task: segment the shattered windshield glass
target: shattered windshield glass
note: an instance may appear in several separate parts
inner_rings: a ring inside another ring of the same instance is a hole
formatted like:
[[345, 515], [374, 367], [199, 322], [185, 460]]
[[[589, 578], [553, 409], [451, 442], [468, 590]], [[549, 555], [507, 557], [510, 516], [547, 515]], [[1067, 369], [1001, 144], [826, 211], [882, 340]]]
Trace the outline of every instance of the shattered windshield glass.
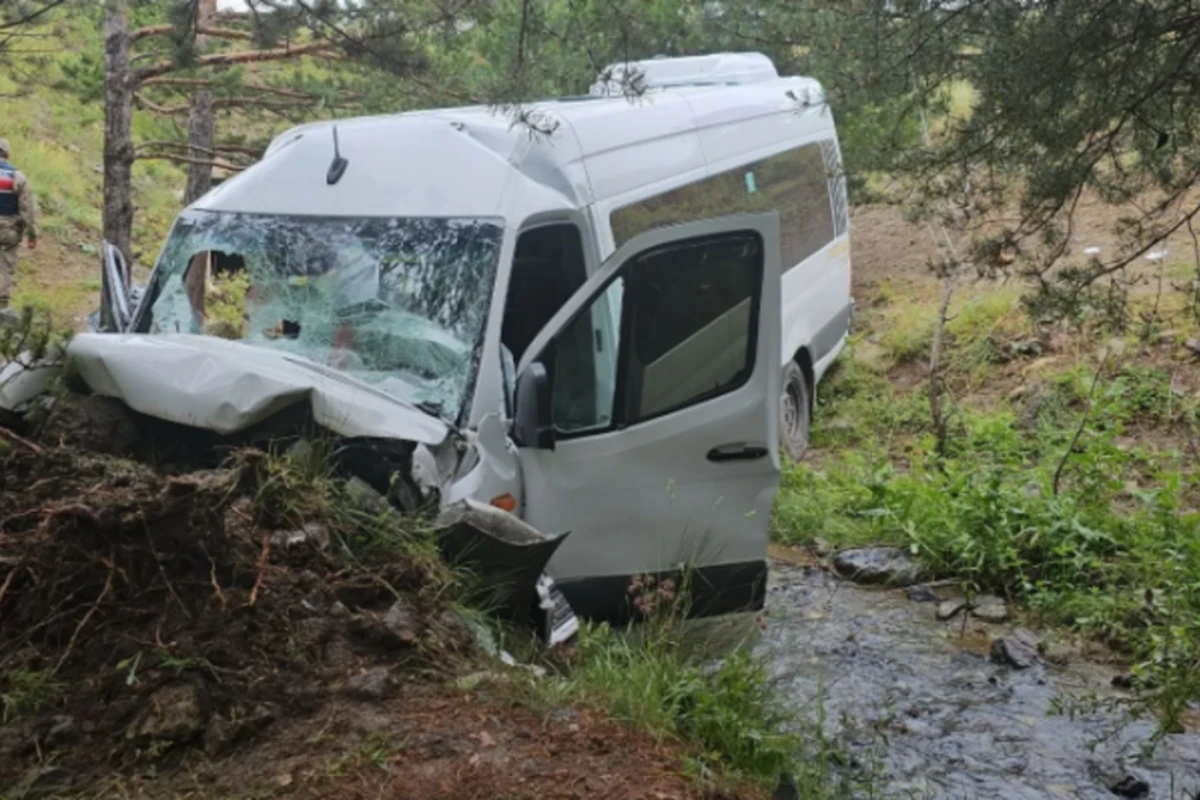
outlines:
[[324, 218], [194, 211], [185, 213], [175, 225], [159, 260], [149, 331], [208, 334], [284, 351], [351, 375], [411, 403], [425, 405], [450, 418], [460, 410], [472, 380], [473, 352], [482, 337], [501, 245], [502, 227], [498, 220], [458, 218]]

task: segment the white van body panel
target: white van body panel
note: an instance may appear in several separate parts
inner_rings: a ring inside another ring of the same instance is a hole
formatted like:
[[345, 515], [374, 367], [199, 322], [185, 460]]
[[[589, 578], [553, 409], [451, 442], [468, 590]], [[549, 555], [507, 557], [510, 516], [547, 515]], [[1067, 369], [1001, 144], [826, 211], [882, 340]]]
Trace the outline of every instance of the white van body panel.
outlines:
[[[717, 396], [625, 427], [561, 441], [552, 449], [520, 448], [527, 522], [549, 533], [571, 532], [550, 564], [550, 572], [560, 583], [676, 570], [692, 563], [712, 567], [752, 563], [763, 558], [767, 543], [767, 525], [777, 488], [779, 464], [777, 398], [779, 394], [778, 347], [779, 306], [770, 299], [779, 289], [778, 216], [765, 214], [710, 220], [658, 229], [636, 237], [611, 256], [533, 341], [518, 371], [535, 362], [551, 339], [576, 318], [638, 255], [662, 246], [730, 232], [753, 231], [763, 241], [757, 320], [750, 317], [751, 300], [738, 306], [668, 352], [655, 364], [681, 368], [718, 359], [725, 348], [745, 358], [747, 324], [755, 326], [754, 371], [741, 386]], [[717, 460], [712, 453], [742, 446], [757, 448], [761, 455], [745, 460]], [[672, 398], [654, 395], [642, 399], [670, 409]], [[686, 379], [665, 389], [686, 388]]]
[[[457, 421], [467, 447], [444, 498], [470, 497], [485, 503], [506, 492], [519, 499], [518, 513], [555, 533], [564, 528], [594, 533], [570, 538], [551, 563], [551, 572], [562, 577], [609, 576], [645, 571], [676, 559], [698, 524], [718, 519], [716, 564], [739, 561], [764, 564], [773, 482], [764, 472], [736, 479], [685, 448], [674, 456], [661, 443], [690, 440], [695, 430], [728, 435], [744, 430], [752, 407], [766, 425], [777, 425], [777, 414], [738, 391], [643, 424], [637, 438], [618, 432], [564, 441], [553, 452], [514, 447], [507, 435], [512, 414], [503, 369], [502, 327], [518, 237], [532, 227], [553, 221], [578, 223], [588, 273], [594, 276], [617, 250], [611, 215], [626, 206], [818, 142], [834, 170], [838, 165], [835, 123], [816, 80], [777, 76], [771, 63], [759, 54], [720, 54], [696, 59], [674, 59], [636, 64], [651, 88], [638, 99], [603, 96], [528, 104], [522, 109], [540, 128], [536, 133], [487, 107], [444, 109], [303, 125], [277, 137], [258, 164], [213, 189], [190, 208], [196, 210], [321, 217], [481, 217], [502, 223], [504, 235], [472, 390]], [[774, 341], [760, 344], [758, 354], [775, 360], [773, 383], [756, 372], [755, 386], [779, 388], [779, 367], [797, 359], [811, 370], [814, 385], [845, 342], [851, 306], [848, 226], [841, 221], [832, 240], [797, 264], [779, 263], [777, 280], [766, 285], [775, 320], [762, 328]], [[844, 220], [845, 190], [834, 175], [827, 190], [835, 219]], [[335, 128], [339, 152], [349, 163], [341, 179], [329, 185], [325, 173], [334, 156]], [[671, 476], [698, 469], [664, 512]], [[779, 469], [774, 440], [769, 457], [764, 470]], [[598, 531], [616, 531], [619, 516], [628, 529], [615, 539]], [[612, 85], [598, 86], [597, 95], [611, 94]], [[555, 503], [555, 491], [572, 498]], [[630, 537], [646, 534], [644, 546]]]

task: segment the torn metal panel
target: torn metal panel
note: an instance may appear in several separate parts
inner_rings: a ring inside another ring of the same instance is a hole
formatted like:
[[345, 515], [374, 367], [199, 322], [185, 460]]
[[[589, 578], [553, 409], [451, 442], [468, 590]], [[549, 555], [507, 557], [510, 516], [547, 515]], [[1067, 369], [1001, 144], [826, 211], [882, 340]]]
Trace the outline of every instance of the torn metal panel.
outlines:
[[294, 405], [308, 403], [316, 423], [343, 436], [403, 440], [434, 446], [445, 441], [451, 429], [443, 421], [367, 384], [297, 356], [207, 336], [180, 334], [142, 335], [80, 334], [67, 346], [68, 357], [82, 379], [98, 394], [119, 399], [135, 410], [146, 415], [227, 435], [242, 431]]
[[441, 531], [438, 541], [446, 561], [473, 569], [491, 584], [493, 606], [512, 618], [521, 620], [528, 619], [531, 613], [542, 637], [551, 645], [567, 640], [578, 630], [578, 621], [565, 598], [543, 570], [568, 533], [548, 535], [506, 512], [471, 500], [462, 500], [443, 509], [437, 521]]

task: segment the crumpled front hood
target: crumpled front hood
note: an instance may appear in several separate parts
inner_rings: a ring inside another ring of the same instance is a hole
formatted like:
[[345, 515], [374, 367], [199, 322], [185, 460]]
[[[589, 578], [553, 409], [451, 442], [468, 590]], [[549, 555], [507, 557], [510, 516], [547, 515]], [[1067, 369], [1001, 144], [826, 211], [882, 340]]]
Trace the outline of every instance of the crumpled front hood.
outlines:
[[444, 441], [450, 430], [447, 424], [394, 397], [356, 379], [296, 356], [209, 336], [174, 334], [153, 335], [88, 333], [77, 335], [67, 347], [68, 358], [81, 377], [96, 394], [120, 399], [137, 412], [168, 421], [208, 429], [227, 436], [243, 430], [299, 403], [309, 403], [315, 422], [343, 436], [405, 440], [432, 446]]

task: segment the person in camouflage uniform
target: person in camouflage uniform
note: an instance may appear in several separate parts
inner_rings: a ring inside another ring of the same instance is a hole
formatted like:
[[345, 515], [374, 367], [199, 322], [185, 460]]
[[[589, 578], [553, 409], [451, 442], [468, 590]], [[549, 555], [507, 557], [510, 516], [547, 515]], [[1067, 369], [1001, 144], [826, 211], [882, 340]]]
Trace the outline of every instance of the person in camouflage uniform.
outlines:
[[35, 249], [37, 245], [36, 209], [33, 194], [27, 177], [8, 161], [10, 150], [8, 141], [0, 137], [0, 309], [8, 306], [15, 276], [18, 249], [22, 239], [27, 237], [30, 249]]

